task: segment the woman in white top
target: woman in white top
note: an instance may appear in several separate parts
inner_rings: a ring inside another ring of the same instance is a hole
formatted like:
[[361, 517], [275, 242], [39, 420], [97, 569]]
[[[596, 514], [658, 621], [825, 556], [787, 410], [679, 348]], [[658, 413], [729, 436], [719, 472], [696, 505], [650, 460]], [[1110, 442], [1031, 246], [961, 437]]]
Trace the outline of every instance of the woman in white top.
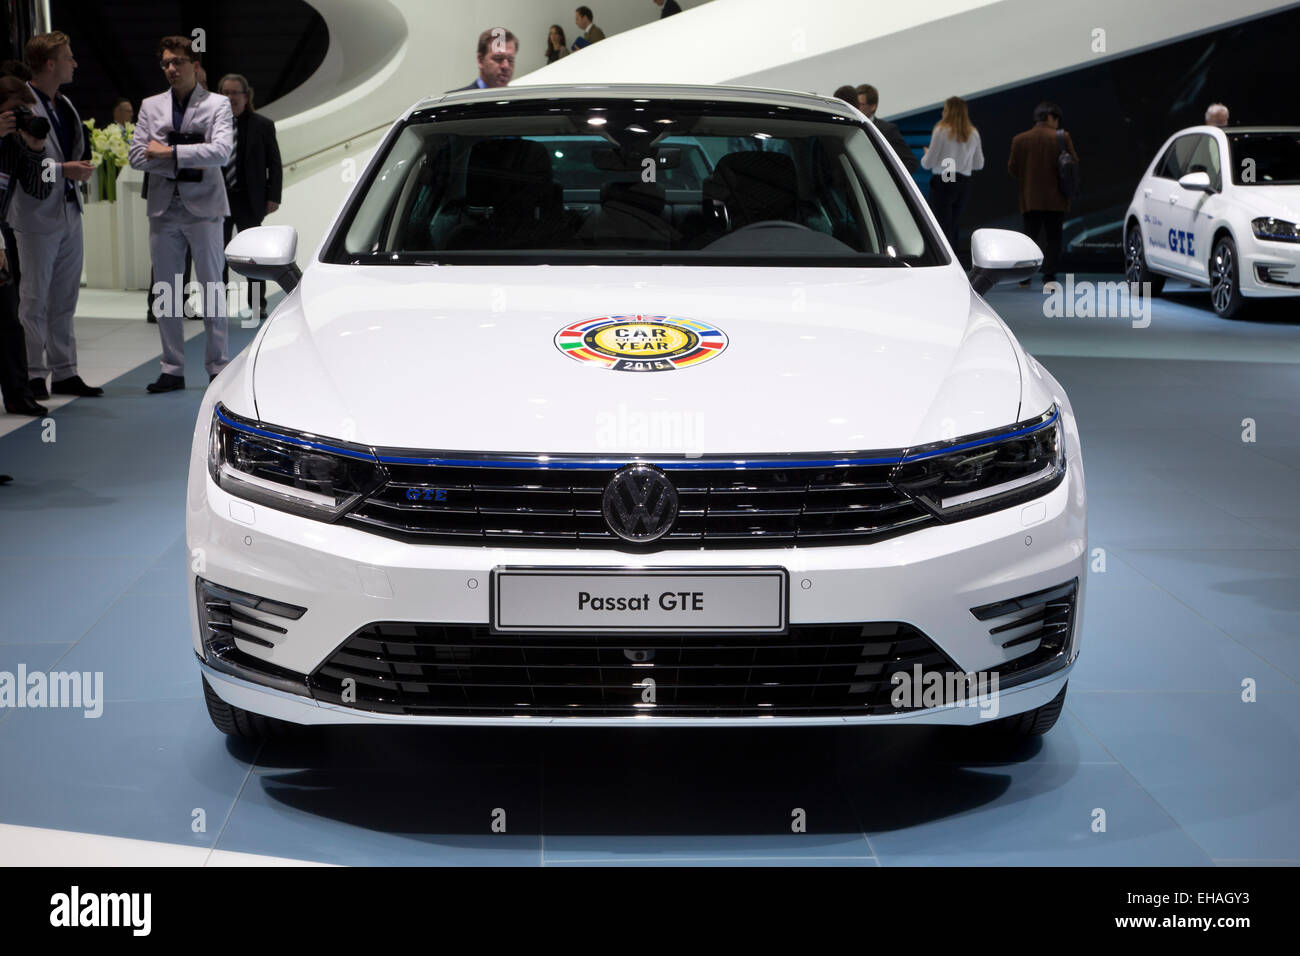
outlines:
[[969, 196], [971, 172], [984, 168], [984, 161], [979, 132], [970, 122], [966, 101], [954, 95], [945, 101], [941, 118], [932, 131], [932, 139], [921, 160], [921, 167], [933, 172], [929, 187], [929, 204], [955, 252], [958, 242], [958, 225]]

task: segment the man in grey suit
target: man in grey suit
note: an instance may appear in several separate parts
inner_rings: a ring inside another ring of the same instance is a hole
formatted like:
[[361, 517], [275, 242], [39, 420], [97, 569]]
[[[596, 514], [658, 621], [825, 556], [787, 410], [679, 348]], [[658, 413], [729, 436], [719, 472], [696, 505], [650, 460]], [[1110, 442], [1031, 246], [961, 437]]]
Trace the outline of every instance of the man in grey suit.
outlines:
[[94, 169], [84, 158], [86, 147], [83, 124], [69, 100], [57, 92], [61, 85], [71, 82], [76, 66], [67, 34], [56, 32], [35, 36], [27, 43], [25, 55], [33, 75], [29, 84], [36, 98], [31, 111], [51, 123], [41, 161], [45, 176], [53, 178], [54, 188], [41, 200], [18, 189], [9, 211], [9, 222], [15, 234], [22, 266], [19, 293], [19, 316], [26, 339], [31, 392], [37, 400], [49, 397], [44, 376], [51, 375], [53, 393], [80, 396], [101, 396], [104, 389], [87, 385], [78, 375], [73, 320], [78, 298], [83, 260], [82, 199], [75, 183], [89, 180]]
[[202, 285], [206, 342], [205, 367], [211, 381], [229, 361], [227, 343], [226, 288], [221, 278], [224, 264], [223, 224], [229, 208], [222, 169], [231, 156], [233, 116], [229, 98], [209, 92], [197, 83], [196, 69], [198, 58], [188, 37], [170, 35], [159, 42], [159, 61], [171, 89], [143, 100], [129, 153], [131, 166], [147, 173], [151, 255], [156, 283], [153, 293], [163, 351], [160, 377], [146, 388], [152, 393], [184, 389], [184, 337], [182, 328], [186, 248], [192, 252], [196, 279]]

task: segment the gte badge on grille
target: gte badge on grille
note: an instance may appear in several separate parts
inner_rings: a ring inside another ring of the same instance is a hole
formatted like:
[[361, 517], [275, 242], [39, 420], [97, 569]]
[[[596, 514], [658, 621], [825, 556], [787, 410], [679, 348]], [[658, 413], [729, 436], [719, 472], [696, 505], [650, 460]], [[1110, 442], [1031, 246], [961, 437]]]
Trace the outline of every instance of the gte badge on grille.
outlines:
[[604, 490], [602, 508], [607, 527], [620, 538], [633, 543], [648, 543], [656, 540], [668, 532], [675, 522], [678, 510], [677, 492], [671, 481], [661, 469], [647, 464], [632, 464], [619, 469]]

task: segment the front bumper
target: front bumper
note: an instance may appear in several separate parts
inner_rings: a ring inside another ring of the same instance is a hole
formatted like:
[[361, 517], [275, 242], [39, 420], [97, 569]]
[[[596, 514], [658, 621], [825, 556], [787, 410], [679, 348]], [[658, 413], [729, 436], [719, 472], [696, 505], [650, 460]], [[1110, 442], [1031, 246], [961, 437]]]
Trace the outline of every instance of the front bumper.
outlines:
[[872, 544], [839, 547], [682, 551], [637, 556], [615, 551], [464, 547], [408, 544], [348, 527], [315, 522], [233, 497], [213, 484], [198, 454], [192, 467], [187, 531], [192, 563], [190, 598], [194, 648], [202, 661], [204, 652], [195, 582], [200, 579], [306, 610], [296, 619], [275, 619], [284, 630], [265, 645], [240, 645], [283, 675], [311, 676], [355, 632], [375, 622], [487, 623], [490, 573], [499, 566], [600, 567], [781, 566], [790, 572], [789, 619], [792, 625], [900, 621], [926, 634], [962, 672], [995, 672], [1027, 651], [1024, 646], [1007, 648], [971, 610], [1078, 580], [1069, 646], [1050, 672], [999, 690], [976, 706], [943, 705], [872, 715], [707, 717], [532, 715], [459, 716], [382, 712], [317, 699], [274, 682], [203, 662], [204, 676], [223, 700], [242, 709], [303, 724], [337, 723], [494, 725], [540, 723], [572, 726], [646, 724], [731, 726], [866, 723], [969, 724], [1031, 710], [1053, 699], [1067, 679], [1079, 646], [1086, 579], [1086, 507], [1082, 464], [1075, 444], [1063, 483], [1039, 499], [982, 517], [926, 528]]
[[1300, 297], [1300, 244], [1259, 240], [1252, 233], [1241, 241], [1241, 266], [1239, 271], [1241, 291], [1244, 296], [1252, 298]]

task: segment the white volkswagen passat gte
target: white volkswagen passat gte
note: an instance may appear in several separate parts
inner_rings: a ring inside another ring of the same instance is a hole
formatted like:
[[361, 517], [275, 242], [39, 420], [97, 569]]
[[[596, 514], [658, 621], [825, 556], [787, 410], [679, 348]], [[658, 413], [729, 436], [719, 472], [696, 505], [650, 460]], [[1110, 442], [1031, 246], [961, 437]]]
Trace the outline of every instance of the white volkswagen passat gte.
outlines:
[[[282, 723], [716, 725], [932, 722], [1042, 734], [1058, 716], [1078, 649], [1085, 576], [1085, 493], [1078, 432], [1067, 397], [971, 286], [894, 152], [862, 115], [834, 99], [764, 91], [677, 87], [536, 88], [450, 95], [417, 104], [389, 132], [309, 267], [297, 273], [291, 227], [249, 229], [227, 251], [234, 268], [292, 289], [259, 334], [207, 392], [196, 426], [188, 491], [194, 638], [212, 719], [226, 733], [253, 736]], [[1024, 277], [1042, 258], [1024, 235], [987, 230], [974, 236], [977, 285]], [[555, 139], [591, 141], [582, 164], [566, 156], [564, 184], [552, 177]], [[673, 137], [707, 153], [707, 176], [688, 175]]]
[[1167, 276], [1209, 286], [1213, 309], [1227, 319], [1239, 314], [1248, 298], [1300, 297], [1300, 127], [1227, 127], [1198, 126], [1178, 131], [1165, 142], [1139, 184], [1125, 218], [1126, 276], [1130, 282], [1151, 282], [1152, 293], [1159, 294]]

